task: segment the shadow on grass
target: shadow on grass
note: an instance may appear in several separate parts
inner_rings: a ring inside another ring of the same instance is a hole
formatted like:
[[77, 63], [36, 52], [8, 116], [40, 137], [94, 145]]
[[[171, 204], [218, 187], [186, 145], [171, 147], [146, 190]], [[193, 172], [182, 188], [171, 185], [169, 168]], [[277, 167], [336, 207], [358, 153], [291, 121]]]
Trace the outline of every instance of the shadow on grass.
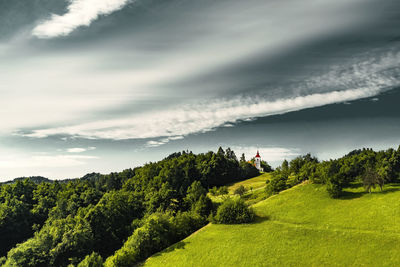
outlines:
[[343, 191], [341, 195], [338, 199], [348, 200], [351, 199], [359, 198], [365, 194], [367, 193], [363, 191], [364, 192], [355, 192]]
[[271, 219], [270, 218], [269, 216], [259, 217], [261, 216], [256, 216], [254, 221], [250, 223], [253, 224], [257, 224], [262, 223]]
[[[342, 199], [346, 200], [358, 198], [362, 197], [363, 195], [370, 194], [386, 194], [395, 192], [400, 191], [400, 184], [389, 184], [385, 186], [389, 188], [384, 188], [386, 187], [384, 186], [382, 191], [381, 191], [378, 186], [373, 192], [369, 193], [364, 190], [359, 192], [345, 191], [343, 191], [341, 196], [337, 199]], [[362, 183], [354, 183], [346, 187], [352, 189], [362, 187]]]

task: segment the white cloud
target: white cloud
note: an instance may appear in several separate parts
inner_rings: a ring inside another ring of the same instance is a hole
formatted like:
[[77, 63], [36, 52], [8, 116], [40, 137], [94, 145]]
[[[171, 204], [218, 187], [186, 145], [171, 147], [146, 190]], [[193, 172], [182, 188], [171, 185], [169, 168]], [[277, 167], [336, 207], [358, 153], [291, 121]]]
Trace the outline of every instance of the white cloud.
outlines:
[[81, 26], [88, 26], [101, 15], [107, 15], [124, 7], [130, 0], [70, 0], [70, 4], [68, 7], [68, 12], [63, 15], [52, 14], [50, 19], [41, 23], [34, 28], [32, 34], [40, 38], [50, 38], [60, 36], [65, 36], [69, 34], [77, 28]]
[[9, 169], [20, 168], [22, 169], [27, 168], [52, 167], [69, 167], [82, 165], [86, 164], [86, 161], [89, 160], [97, 159], [99, 158], [94, 156], [72, 155], [15, 155], [11, 156], [5, 156], [1, 157], [0, 162], [0, 169]]
[[85, 152], [87, 151], [96, 149], [96, 147], [90, 147], [86, 148], [71, 148], [67, 149], [67, 152], [70, 153], [80, 153]]
[[157, 140], [151, 140], [146, 143], [146, 146], [149, 147], [157, 147], [165, 144], [169, 142], [170, 141], [184, 139], [184, 137], [180, 135], [181, 136], [172, 136], [165, 138], [164, 138]]
[[[179, 107], [157, 112], [149, 112], [141, 114], [136, 114], [123, 118], [112, 120], [107, 120], [97, 121], [69, 126], [35, 130], [28, 134], [22, 134], [29, 137], [44, 138], [53, 135], [66, 135], [91, 139], [112, 139], [116, 140], [154, 138], [161, 137], [172, 138], [200, 132], [206, 132], [214, 129], [217, 127], [247, 119], [285, 113], [292, 111], [363, 98], [376, 95], [380, 90], [374, 87], [314, 94], [270, 101], [264, 99], [238, 98], [230, 100], [225, 100], [221, 99], [203, 103]], [[170, 140], [149, 141], [148, 145], [153, 146], [157, 146]]]

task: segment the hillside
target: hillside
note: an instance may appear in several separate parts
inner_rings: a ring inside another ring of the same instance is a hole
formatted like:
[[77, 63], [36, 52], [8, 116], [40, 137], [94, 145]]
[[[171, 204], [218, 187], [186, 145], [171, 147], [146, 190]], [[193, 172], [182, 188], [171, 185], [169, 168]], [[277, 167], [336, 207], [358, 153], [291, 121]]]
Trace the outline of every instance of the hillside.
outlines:
[[258, 216], [256, 223], [241, 225], [218, 225], [210, 224], [191, 236], [158, 254], [154, 255], [145, 262], [144, 266], [282, 266], [364, 266], [400, 266], [400, 258], [398, 254], [400, 248], [400, 185], [386, 185], [383, 193], [377, 190], [370, 194], [366, 194], [360, 185], [355, 184], [350, 188], [345, 189], [343, 197], [339, 199], [329, 198], [324, 186], [312, 184], [302, 184], [258, 203], [253, 206]]
[[16, 183], [18, 181], [23, 181], [27, 179], [29, 179], [33, 182], [38, 184], [44, 182], [48, 182], [50, 183], [54, 181], [45, 177], [39, 176], [31, 176], [29, 177], [23, 177], [15, 178], [12, 180], [1, 183], [0, 184], [9, 184]]

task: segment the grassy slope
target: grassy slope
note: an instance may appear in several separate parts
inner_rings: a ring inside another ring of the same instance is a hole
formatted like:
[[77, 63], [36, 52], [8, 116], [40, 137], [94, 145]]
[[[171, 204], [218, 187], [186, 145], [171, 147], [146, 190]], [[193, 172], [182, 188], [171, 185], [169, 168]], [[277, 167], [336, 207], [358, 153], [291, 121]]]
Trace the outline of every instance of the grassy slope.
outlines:
[[258, 190], [265, 187], [266, 183], [266, 180], [270, 178], [270, 173], [264, 173], [259, 176], [249, 179], [239, 182], [233, 184], [228, 187], [229, 193], [232, 194], [238, 187], [242, 185], [248, 190], [250, 190], [251, 187], [254, 190]]
[[[234, 194], [235, 189], [242, 185], [246, 188], [247, 192], [244, 194], [243, 199], [249, 204], [253, 204], [258, 202], [266, 198], [263, 188], [264, 190], [266, 183], [266, 179], [270, 179], [271, 173], [264, 173], [259, 176], [242, 181], [233, 184], [228, 187], [229, 196], [232, 197]], [[207, 195], [212, 199], [213, 202], [222, 202], [226, 196], [213, 196], [210, 194]]]
[[328, 197], [324, 187], [319, 185], [308, 184], [298, 186], [254, 205], [254, 209], [259, 217], [256, 223], [244, 225], [209, 225], [181, 242], [152, 257], [145, 262], [145, 266], [269, 266], [274, 265], [289, 266], [400, 266], [400, 186], [388, 185], [383, 193], [364, 194], [361, 187], [350, 188], [345, 198], [335, 200]]

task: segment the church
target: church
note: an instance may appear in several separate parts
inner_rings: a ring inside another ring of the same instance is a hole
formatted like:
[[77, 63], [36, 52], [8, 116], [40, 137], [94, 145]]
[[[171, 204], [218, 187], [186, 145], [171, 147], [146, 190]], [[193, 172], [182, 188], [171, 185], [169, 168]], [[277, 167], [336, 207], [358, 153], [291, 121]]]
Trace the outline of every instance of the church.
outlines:
[[261, 157], [258, 150], [257, 149], [257, 153], [255, 157], [254, 164], [257, 169], [261, 172], [263, 172], [263, 168], [261, 166]]

